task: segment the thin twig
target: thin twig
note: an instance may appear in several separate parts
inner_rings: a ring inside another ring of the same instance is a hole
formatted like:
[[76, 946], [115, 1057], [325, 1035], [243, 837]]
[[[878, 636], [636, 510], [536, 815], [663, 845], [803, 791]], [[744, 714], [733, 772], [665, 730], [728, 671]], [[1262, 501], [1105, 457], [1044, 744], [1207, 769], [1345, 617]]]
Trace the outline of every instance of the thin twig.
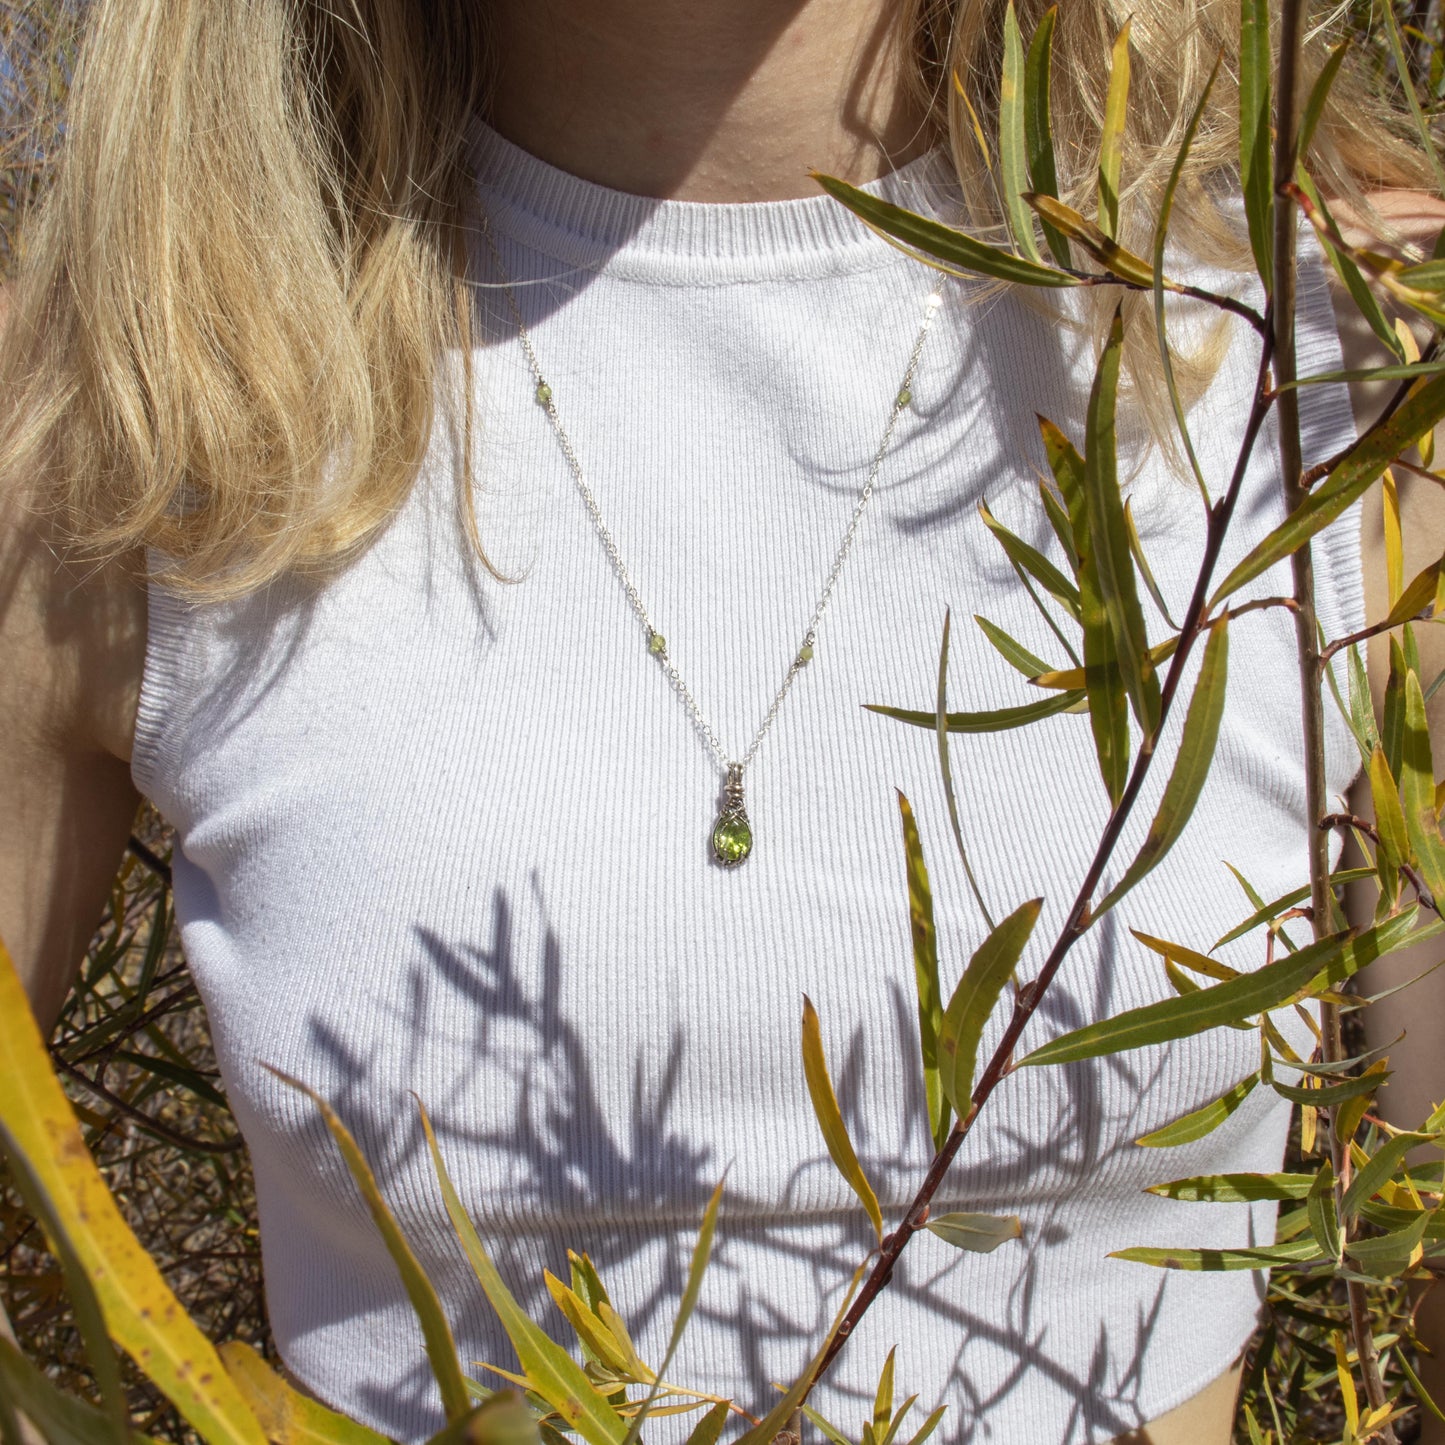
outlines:
[[1319, 654], [1319, 662], [1321, 671], [1331, 658], [1341, 650], [1402, 625], [1409, 621], [1430, 620], [1431, 603], [1427, 605], [1411, 618], [1380, 622], [1338, 639], [1326, 646]]
[[101, 1083], [62, 1058], [57, 1058], [54, 1062], [64, 1071], [121, 1113], [166, 1142], [183, 1150], [212, 1154], [229, 1153], [244, 1148], [244, 1140], [238, 1135], [231, 1139], [213, 1142], [196, 1139], [182, 1134], [135, 1107]]

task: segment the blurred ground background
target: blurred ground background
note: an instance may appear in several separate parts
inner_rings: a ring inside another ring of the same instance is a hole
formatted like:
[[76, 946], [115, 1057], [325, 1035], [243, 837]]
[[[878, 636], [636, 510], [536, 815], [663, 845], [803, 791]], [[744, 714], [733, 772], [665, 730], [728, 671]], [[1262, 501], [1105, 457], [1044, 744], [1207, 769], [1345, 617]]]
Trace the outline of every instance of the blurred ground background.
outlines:
[[[50, 1048], [79, 1113], [89, 1142], [136, 1232], [198, 1323], [215, 1342], [240, 1338], [272, 1354], [265, 1314], [252, 1178], [215, 1070], [204, 1011], [190, 982], [172, 924], [168, 864], [170, 841], [161, 819], [144, 808], [81, 976]], [[10, 274], [18, 260], [17, 220], [44, 186], [63, 134], [63, 112], [85, 0], [0, 0], [0, 274]], [[1342, 1426], [1329, 1332], [1344, 1325], [1343, 1302], [1330, 1284], [1277, 1274], [1249, 1357], [1237, 1439], [1250, 1440], [1246, 1411], [1290, 1445], [1339, 1439]], [[0, 1175], [0, 1296], [27, 1351], [70, 1387], [88, 1394], [90, 1382], [57, 1267], [38, 1230]], [[1392, 0], [1406, 33], [1415, 85], [1435, 111], [1445, 90], [1440, 0]], [[1376, 1290], [1376, 1327], [1387, 1356], [1389, 1382], [1410, 1390], [1399, 1361], [1409, 1358], [1409, 1300], [1398, 1286]], [[1365, 0], [1337, 7], [1386, 86], [1398, 84], [1375, 6]], [[133, 1418], [139, 1428], [163, 1441], [188, 1441], [187, 1429], [152, 1388], [131, 1372]], [[1400, 1432], [1407, 1445], [1417, 1434], [1412, 1420]]]

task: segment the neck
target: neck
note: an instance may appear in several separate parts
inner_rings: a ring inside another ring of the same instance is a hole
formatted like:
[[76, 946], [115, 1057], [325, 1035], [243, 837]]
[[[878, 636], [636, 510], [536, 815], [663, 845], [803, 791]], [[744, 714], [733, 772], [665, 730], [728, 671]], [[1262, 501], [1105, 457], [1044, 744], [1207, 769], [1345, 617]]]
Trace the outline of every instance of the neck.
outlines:
[[493, 0], [493, 36], [499, 62], [489, 121], [500, 133], [527, 151], [580, 178], [634, 194], [697, 201], [781, 200], [817, 193], [807, 174], [813, 167], [859, 184], [876, 178], [920, 154], [932, 142], [921, 112], [908, 93], [893, 20], [894, 0], [654, 0]]

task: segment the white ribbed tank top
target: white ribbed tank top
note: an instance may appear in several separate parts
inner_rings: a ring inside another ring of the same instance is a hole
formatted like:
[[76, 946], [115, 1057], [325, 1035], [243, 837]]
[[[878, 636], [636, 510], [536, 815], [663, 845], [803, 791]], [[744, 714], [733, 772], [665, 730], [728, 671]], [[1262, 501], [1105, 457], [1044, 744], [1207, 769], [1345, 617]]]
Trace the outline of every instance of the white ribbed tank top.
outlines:
[[[841, 1104], [887, 1213], [911, 1198], [929, 1154], [917, 1054], [907, 896], [895, 789], [912, 799], [932, 871], [946, 989], [982, 933], [952, 847], [931, 734], [863, 710], [871, 702], [931, 709], [943, 612], [953, 608], [952, 708], [995, 708], [1036, 698], [968, 620], [979, 612], [1058, 665], [1065, 659], [976, 514], [979, 501], [1046, 551], [1035, 411], [1078, 433], [1094, 356], [1089, 342], [1008, 294], [968, 305], [965, 287], [945, 281], [945, 303], [816, 647], [747, 774], [754, 855], [734, 872], [708, 862], [721, 776], [647, 645], [541, 411], [500, 294], [478, 292], [488, 334], [476, 352], [478, 509], [485, 548], [512, 586], [473, 565], [456, 522], [449, 445], [438, 434], [412, 497], [373, 549], [323, 588], [286, 580], [240, 602], [194, 608], [155, 588], [133, 775], [176, 827], [176, 907], [231, 1099], [255, 1163], [270, 1314], [285, 1362], [322, 1397], [405, 1440], [441, 1423], [420, 1336], [394, 1269], [314, 1109], [260, 1066], [296, 1074], [328, 1096], [358, 1138], [447, 1307], [464, 1360], [516, 1364], [446, 1224], [410, 1094], [426, 1101], [460, 1191], [513, 1288], [565, 1339], [540, 1274], [566, 1271], [566, 1248], [590, 1252], [648, 1360], [659, 1362], [706, 1195], [730, 1171], [714, 1263], [672, 1376], [761, 1410], [807, 1360], [872, 1234], [830, 1163], [807, 1100], [798, 1043], [802, 993], [816, 1001]], [[486, 133], [479, 159], [492, 222], [565, 424], [631, 575], [704, 712], [734, 756], [748, 745], [801, 639], [891, 406], [935, 274], [902, 257], [827, 198], [725, 206], [632, 198], [565, 175]], [[1271, 1239], [1271, 1209], [1180, 1204], [1141, 1193], [1146, 1184], [1195, 1172], [1278, 1168], [1288, 1110], [1262, 1089], [1216, 1134], [1175, 1152], [1137, 1149], [1134, 1138], [1222, 1091], [1257, 1065], [1254, 1036], [1230, 1031], [1089, 1064], [1014, 1074], [996, 1093], [934, 1206], [1020, 1213], [1024, 1238], [981, 1258], [921, 1235], [815, 1404], [856, 1432], [887, 1349], [897, 1344], [899, 1389], [950, 1405], [940, 1440], [1099, 1442], [1181, 1403], [1226, 1367], [1253, 1327], [1258, 1287], [1250, 1274], [1172, 1276], [1104, 1256], [1133, 1244], [1243, 1245]], [[1128, 936], [1130, 926], [1206, 947], [1249, 909], [1223, 860], [1271, 897], [1303, 880], [1303, 794], [1292, 627], [1271, 610], [1237, 623], [1219, 754], [1193, 821], [1167, 861], [1075, 949], [1027, 1041], [1169, 993], [1159, 962]], [[1026, 968], [1060, 924], [1106, 815], [1086, 717], [1065, 714], [1023, 731], [952, 739], [963, 826], [987, 898], [998, 915], [1040, 891], [1047, 901]], [[1197, 493], [1152, 457], [1131, 482], [1142, 540], [1174, 615], [1182, 613], [1203, 541]], [[1215, 494], [1225, 486], [1258, 354], [1242, 326], [1194, 427]], [[1349, 518], [1318, 547], [1320, 613], [1331, 637], [1363, 624], [1358, 538]], [[1307, 244], [1301, 299], [1301, 370], [1340, 364], [1317, 253]], [[1224, 566], [1281, 515], [1272, 434], [1264, 435]], [[1330, 454], [1353, 434], [1343, 394], [1304, 391], [1306, 461]], [[871, 188], [914, 207], [948, 210], [954, 191], [936, 154]], [[1356, 763], [1342, 726], [1330, 718], [1330, 788], [1344, 790]], [[1172, 735], [1130, 832], [1137, 844], [1167, 772]], [[1253, 938], [1222, 952], [1241, 967], [1261, 961]], [[1251, 593], [1288, 590], [1279, 568]]]

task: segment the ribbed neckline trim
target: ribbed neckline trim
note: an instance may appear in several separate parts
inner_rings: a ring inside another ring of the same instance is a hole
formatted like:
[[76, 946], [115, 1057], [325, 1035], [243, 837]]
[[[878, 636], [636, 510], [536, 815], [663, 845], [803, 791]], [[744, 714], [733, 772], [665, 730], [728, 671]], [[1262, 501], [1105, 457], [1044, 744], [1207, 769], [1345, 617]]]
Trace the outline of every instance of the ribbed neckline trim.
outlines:
[[[898, 259], [900, 254], [828, 195], [778, 201], [719, 203], [673, 200], [633, 195], [576, 177], [532, 155], [479, 122], [473, 151], [482, 203], [496, 232], [565, 264], [632, 279], [693, 284], [825, 275], [880, 267]], [[900, 205], [945, 218], [956, 212], [958, 189], [945, 148], [940, 146], [864, 187], [871, 194]]]

